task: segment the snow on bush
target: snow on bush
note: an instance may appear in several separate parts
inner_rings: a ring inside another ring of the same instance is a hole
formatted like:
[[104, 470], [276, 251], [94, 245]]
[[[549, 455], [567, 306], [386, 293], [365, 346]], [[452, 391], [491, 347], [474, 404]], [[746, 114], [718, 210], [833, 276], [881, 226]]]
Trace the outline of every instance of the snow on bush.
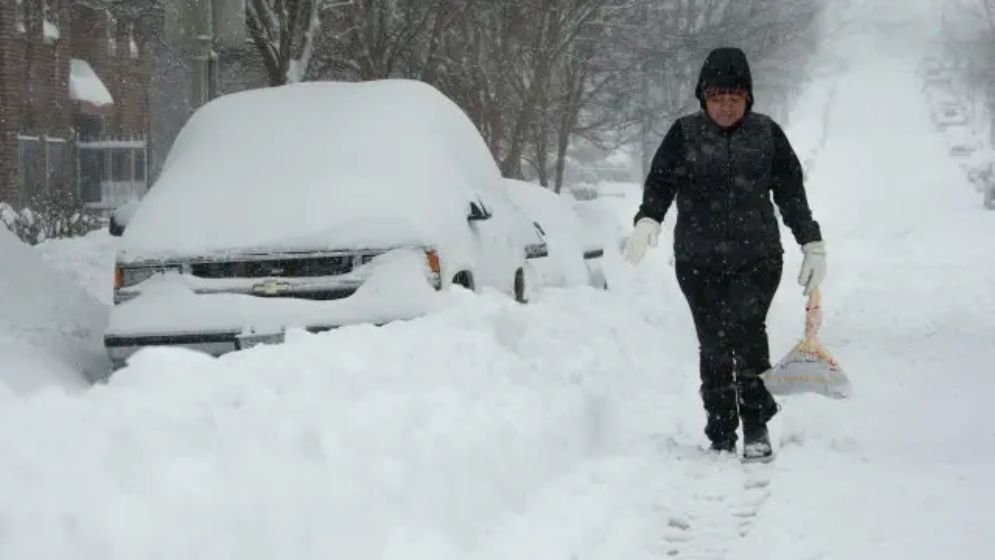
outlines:
[[24, 208], [17, 210], [7, 203], [0, 202], [0, 225], [11, 231], [21, 240], [33, 245], [48, 239], [72, 237], [82, 235], [99, 228], [101, 224], [99, 217], [93, 212], [86, 208], [80, 197], [58, 190], [41, 194], [32, 198]]

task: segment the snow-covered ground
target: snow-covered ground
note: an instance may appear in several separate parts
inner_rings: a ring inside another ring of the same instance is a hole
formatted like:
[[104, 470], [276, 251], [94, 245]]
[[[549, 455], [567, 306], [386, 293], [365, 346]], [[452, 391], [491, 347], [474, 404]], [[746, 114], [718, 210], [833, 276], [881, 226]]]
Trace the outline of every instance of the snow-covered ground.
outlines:
[[[885, 36], [847, 36], [835, 51], [852, 61], [829, 97], [822, 82], [787, 131], [802, 153], [817, 149], [808, 185], [811, 202], [828, 243], [830, 274], [824, 286], [825, 319], [822, 337], [850, 375], [856, 394], [847, 402], [804, 396], [787, 399], [772, 427], [778, 458], [774, 464], [745, 467], [734, 459], [711, 459], [701, 453], [703, 416], [697, 397], [697, 349], [689, 316], [669, 266], [669, 235], [637, 270], [610, 269], [609, 293], [587, 288], [551, 290], [522, 307], [493, 292], [477, 296], [456, 292], [451, 306], [433, 316], [379, 328], [360, 326], [322, 334], [293, 333], [287, 342], [214, 359], [180, 351], [146, 350], [105, 385], [68, 393], [42, 362], [31, 362], [50, 390], [0, 394], [0, 559], [260, 558], [412, 560], [542, 558], [602, 559], [699, 558], [762, 559], [985, 559], [994, 556], [995, 421], [988, 404], [995, 387], [995, 216], [983, 208], [932, 128], [914, 71], [920, 53], [910, 50], [897, 30]], [[39, 293], [56, 293], [60, 301], [89, 301], [82, 290], [42, 284], [67, 272], [102, 302], [108, 301], [99, 277], [113, 242], [97, 234], [76, 244], [49, 244], [40, 248], [51, 268], [0, 234], [5, 256], [17, 253], [19, 274], [3, 273], [3, 338], [65, 365], [53, 342], [18, 334], [27, 313], [9, 316], [7, 305], [42, 310], [27, 324], [54, 327], [68, 317], [98, 317], [107, 310], [97, 304], [45, 316]], [[800, 336], [804, 301], [793, 279], [801, 258], [789, 241], [784, 280], [769, 319], [774, 358]], [[826, 129], [819, 128], [823, 107], [820, 98], [831, 104]]]

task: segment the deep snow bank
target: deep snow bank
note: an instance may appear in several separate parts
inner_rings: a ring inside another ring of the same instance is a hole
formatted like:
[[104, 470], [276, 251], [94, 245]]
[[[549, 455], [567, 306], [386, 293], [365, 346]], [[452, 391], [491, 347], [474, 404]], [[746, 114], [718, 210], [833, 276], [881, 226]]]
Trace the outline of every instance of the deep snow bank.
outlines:
[[49, 386], [80, 387], [84, 385], [83, 376], [99, 376], [108, 366], [104, 355], [101, 338], [107, 318], [107, 308], [78, 286], [72, 278], [49, 267], [34, 249], [24, 244], [5, 228], [0, 228], [0, 318], [0, 386], [19, 394], [30, 393]]
[[115, 255], [119, 239], [110, 235], [107, 229], [100, 229], [81, 237], [47, 240], [34, 247], [35, 251], [39, 252], [44, 262], [56, 271], [66, 275], [78, 286], [86, 290], [94, 300], [108, 306], [113, 305], [113, 282]]
[[172, 558], [462, 558], [481, 545], [496, 520], [526, 508], [533, 492], [614, 440], [613, 392], [632, 385], [614, 369], [654, 331], [631, 329], [627, 338], [590, 335], [625, 328], [631, 318], [600, 291], [579, 290], [591, 305], [577, 309], [574, 293], [557, 291], [536, 306], [519, 306], [503, 296], [454, 294], [463, 303], [436, 315], [380, 328], [360, 326], [317, 335], [295, 332], [283, 346], [257, 348], [217, 359], [179, 350], [149, 350], [139, 354], [105, 386], [95, 387], [81, 397], [50, 395], [0, 406], [0, 447], [6, 450], [0, 485], [0, 516], [5, 526], [0, 557], [121, 558], [160, 556]]

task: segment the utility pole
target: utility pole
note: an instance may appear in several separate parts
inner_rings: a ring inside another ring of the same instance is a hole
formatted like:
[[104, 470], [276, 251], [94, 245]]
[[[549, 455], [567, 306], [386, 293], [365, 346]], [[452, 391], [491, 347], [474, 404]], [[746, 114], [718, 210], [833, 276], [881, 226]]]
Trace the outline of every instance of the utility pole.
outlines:
[[191, 101], [194, 108], [198, 108], [217, 96], [216, 75], [217, 56], [214, 50], [214, 35], [213, 0], [191, 0], [191, 16], [193, 43], [193, 72]]

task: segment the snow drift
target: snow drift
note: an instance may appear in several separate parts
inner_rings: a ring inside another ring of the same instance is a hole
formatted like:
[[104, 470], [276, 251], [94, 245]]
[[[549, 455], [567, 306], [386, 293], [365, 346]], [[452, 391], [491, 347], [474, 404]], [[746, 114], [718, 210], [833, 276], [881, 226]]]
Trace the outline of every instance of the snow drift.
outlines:
[[101, 336], [108, 317], [108, 310], [74, 282], [72, 278], [49, 267], [34, 249], [24, 244], [5, 228], [0, 227], [0, 352], [0, 385], [18, 394], [34, 392], [54, 385], [61, 387], [82, 387], [84, 376], [96, 378], [109, 367], [102, 347]]

